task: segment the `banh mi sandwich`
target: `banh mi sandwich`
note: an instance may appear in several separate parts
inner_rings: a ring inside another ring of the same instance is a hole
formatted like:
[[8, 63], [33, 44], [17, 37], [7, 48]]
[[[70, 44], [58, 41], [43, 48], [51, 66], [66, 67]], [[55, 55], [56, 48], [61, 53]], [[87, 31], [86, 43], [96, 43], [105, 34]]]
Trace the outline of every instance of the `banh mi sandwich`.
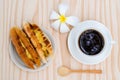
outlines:
[[38, 53], [43, 63], [47, 63], [47, 57], [51, 55], [53, 52], [51, 43], [48, 38], [47, 38], [43, 32], [37, 25], [28, 23], [29, 22], [27, 22], [23, 24], [23, 29], [24, 31], [27, 35], [31, 41], [34, 47]]
[[34, 48], [33, 47], [29, 40], [24, 32], [17, 27], [13, 27], [10, 31], [10, 36], [13, 44], [17, 52], [21, 59], [25, 64], [26, 66], [33, 69], [40, 66], [41, 65], [40, 58], [38, 54]]

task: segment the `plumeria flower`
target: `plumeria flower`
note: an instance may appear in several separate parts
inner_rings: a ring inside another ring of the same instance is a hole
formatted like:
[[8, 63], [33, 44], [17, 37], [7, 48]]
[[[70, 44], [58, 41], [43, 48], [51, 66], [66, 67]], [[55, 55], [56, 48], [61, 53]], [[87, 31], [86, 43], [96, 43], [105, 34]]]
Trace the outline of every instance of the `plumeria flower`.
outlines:
[[54, 21], [51, 26], [53, 28], [58, 31], [59, 29], [61, 33], [64, 33], [70, 31], [69, 26], [68, 28], [68, 24], [74, 27], [75, 26], [78, 24], [79, 20], [77, 17], [73, 16], [66, 17], [66, 15], [65, 14], [68, 8], [68, 6], [64, 4], [60, 4], [58, 8], [59, 9], [59, 13], [55, 12], [57, 11], [52, 11], [52, 13], [50, 17], [50, 20], [54, 20]]

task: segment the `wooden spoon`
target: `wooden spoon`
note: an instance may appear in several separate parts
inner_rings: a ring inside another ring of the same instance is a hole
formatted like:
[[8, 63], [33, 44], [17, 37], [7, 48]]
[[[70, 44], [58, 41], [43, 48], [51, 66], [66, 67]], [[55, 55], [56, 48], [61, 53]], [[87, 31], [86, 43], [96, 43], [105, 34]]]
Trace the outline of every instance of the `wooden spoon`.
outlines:
[[62, 66], [58, 68], [58, 74], [62, 76], [66, 76], [70, 74], [71, 73], [92, 73], [101, 74], [102, 72], [102, 70], [73, 70], [67, 67], [63, 66]]

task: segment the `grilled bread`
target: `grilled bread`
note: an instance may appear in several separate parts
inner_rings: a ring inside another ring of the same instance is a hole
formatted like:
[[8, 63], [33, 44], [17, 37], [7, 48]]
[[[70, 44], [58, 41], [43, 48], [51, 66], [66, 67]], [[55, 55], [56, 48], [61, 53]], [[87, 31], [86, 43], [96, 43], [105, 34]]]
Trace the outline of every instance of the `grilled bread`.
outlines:
[[50, 41], [45, 34], [36, 24], [32, 24], [32, 29], [33, 29], [36, 36], [39, 41], [39, 42], [42, 46], [42, 50], [44, 51], [44, 56], [47, 57], [51, 56], [53, 52], [52, 46]]
[[38, 54], [35, 50], [27, 37], [24, 32], [17, 27], [13, 27], [10, 31], [10, 36], [13, 44], [18, 54], [22, 60], [26, 65], [27, 66], [30, 68], [34, 69], [36, 65], [38, 67], [39, 67], [41, 63], [40, 60], [40, 58]]
[[34, 47], [34, 49], [35, 47], [43, 63], [47, 63], [47, 59], [46, 58], [51, 55], [53, 51], [52, 50], [52, 46], [49, 40], [44, 34], [43, 32], [37, 25], [28, 23], [27, 22], [23, 24], [23, 29], [24, 31], [27, 35], [31, 41]]

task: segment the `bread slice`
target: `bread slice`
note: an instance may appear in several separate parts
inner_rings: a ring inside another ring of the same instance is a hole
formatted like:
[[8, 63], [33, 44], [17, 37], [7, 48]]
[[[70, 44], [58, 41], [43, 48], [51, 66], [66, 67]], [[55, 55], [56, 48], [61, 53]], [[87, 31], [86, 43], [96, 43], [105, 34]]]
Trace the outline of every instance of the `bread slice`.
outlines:
[[23, 24], [23, 28], [25, 32], [31, 41], [34, 47], [38, 53], [43, 63], [47, 63], [47, 61], [44, 55], [44, 51], [42, 50], [42, 46], [39, 42], [39, 41], [36, 36], [33, 29], [32, 28], [31, 24], [26, 22], [26, 23]]
[[34, 48], [33, 47], [26, 35], [23, 31], [18, 28], [16, 28], [16, 32], [20, 38], [26, 49], [28, 50], [29, 54], [27, 55], [31, 55], [31, 56], [32, 61], [37, 65], [35, 66], [39, 67], [41, 62], [40, 63], [40, 58], [38, 54]]
[[10, 36], [13, 44], [17, 52], [21, 59], [26, 65], [27, 66], [30, 68], [34, 69], [34, 63], [27, 57], [25, 48], [23, 47], [21, 41], [20, 43], [20, 38], [17, 34], [16, 31], [16, 27], [13, 27], [10, 31]]
[[44, 56], [47, 57], [51, 56], [53, 52], [52, 45], [50, 41], [43, 31], [35, 24], [31, 24], [32, 26], [32, 28], [36, 36], [39, 41], [39, 42], [42, 46], [42, 50], [44, 51]]

